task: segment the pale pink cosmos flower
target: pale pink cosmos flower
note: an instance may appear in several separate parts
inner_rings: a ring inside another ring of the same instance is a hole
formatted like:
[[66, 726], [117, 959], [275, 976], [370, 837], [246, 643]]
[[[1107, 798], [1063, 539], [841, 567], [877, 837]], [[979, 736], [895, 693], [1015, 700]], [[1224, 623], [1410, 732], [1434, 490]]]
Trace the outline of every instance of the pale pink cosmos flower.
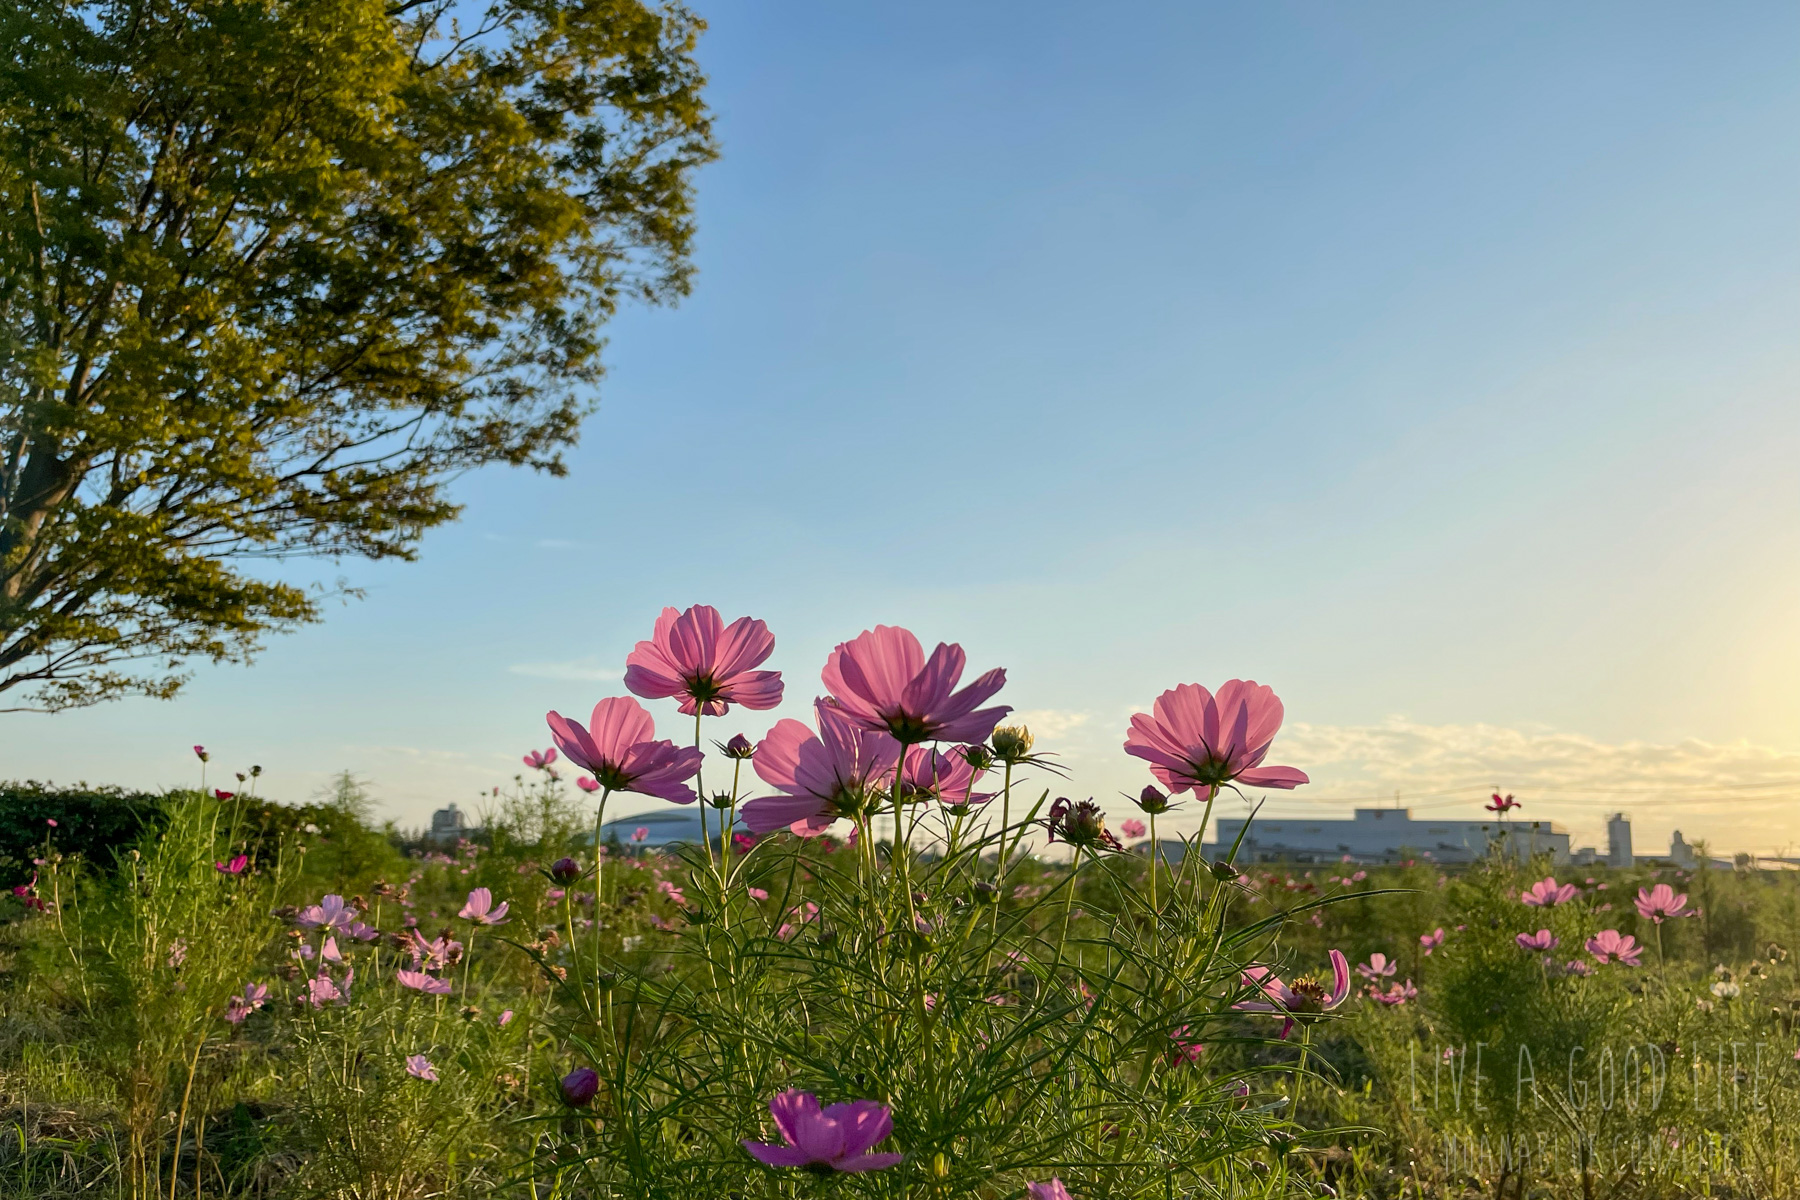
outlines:
[[1311, 979], [1301, 979], [1289, 986], [1266, 967], [1252, 966], [1243, 973], [1243, 986], [1256, 990], [1263, 998], [1238, 1002], [1232, 1006], [1235, 1010], [1277, 1013], [1287, 1017], [1281, 1036], [1285, 1038], [1298, 1017], [1316, 1016], [1339, 1006], [1349, 994], [1351, 971], [1347, 960], [1340, 950], [1332, 949], [1329, 954], [1333, 975], [1332, 985], [1328, 991], [1322, 982]]
[[406, 1073], [410, 1076], [428, 1082], [437, 1082], [439, 1078], [433, 1065], [424, 1054], [415, 1054], [407, 1057], [406, 1062]]
[[773, 1098], [768, 1105], [786, 1145], [744, 1141], [744, 1148], [756, 1159], [771, 1167], [809, 1168], [851, 1173], [887, 1168], [900, 1162], [905, 1156], [899, 1153], [872, 1153], [872, 1148], [887, 1138], [893, 1129], [890, 1109], [869, 1099], [837, 1104], [822, 1109], [814, 1094], [792, 1089]]
[[1356, 967], [1357, 974], [1370, 981], [1393, 976], [1397, 970], [1397, 964], [1387, 958], [1384, 953], [1376, 952], [1371, 954], [1369, 961]]
[[491, 926], [507, 923], [509, 902], [503, 900], [495, 909], [490, 890], [485, 887], [479, 887], [470, 891], [465, 904], [458, 914], [460, 918], [479, 924]]
[[1308, 776], [1294, 767], [1261, 765], [1285, 716], [1283, 706], [1270, 688], [1251, 681], [1230, 680], [1215, 695], [1197, 684], [1182, 684], [1161, 694], [1155, 703], [1153, 714], [1134, 714], [1124, 748], [1126, 753], [1150, 762], [1152, 773], [1173, 793], [1193, 790], [1204, 797], [1231, 783], [1288, 790], [1309, 782]]
[[506, 1027], [512, 1020], [514, 1016], [513, 1010], [507, 1009], [502, 1012], [497, 1019], [498, 1026], [502, 1028]]
[[758, 775], [781, 794], [750, 799], [741, 809], [744, 822], [755, 833], [769, 833], [784, 827], [805, 838], [824, 833], [839, 816], [861, 813], [879, 789], [885, 774], [891, 783], [901, 746], [889, 735], [860, 728], [849, 714], [823, 700], [815, 702], [818, 735], [797, 720], [783, 719], [758, 744], [751, 764]]
[[396, 971], [396, 981], [405, 987], [430, 995], [448, 995], [453, 989], [449, 981], [439, 979], [420, 971], [400, 969]]
[[983, 674], [967, 687], [956, 690], [967, 661], [961, 645], [940, 643], [927, 660], [917, 636], [902, 627], [878, 626], [835, 648], [821, 674], [834, 706], [843, 711], [859, 729], [886, 733], [905, 745], [929, 741], [984, 743], [1011, 707], [977, 708], [1005, 685], [1005, 670], [998, 667]]
[[1605, 964], [1613, 960], [1625, 966], [1639, 966], [1643, 947], [1636, 945], [1635, 938], [1629, 935], [1621, 935], [1617, 930], [1604, 930], [1591, 937], [1585, 946], [1599, 964]]
[[462, 943], [443, 936], [428, 940], [414, 928], [407, 931], [408, 948], [412, 955], [415, 968], [422, 965], [426, 970], [440, 970], [459, 960], [464, 948]]
[[1441, 926], [1431, 933], [1419, 935], [1419, 941], [1425, 956], [1430, 956], [1436, 948], [1441, 947], [1444, 943], [1446, 936], [1445, 930]]
[[1582, 959], [1571, 960], [1565, 964], [1565, 970], [1574, 975], [1586, 977], [1592, 973], [1592, 967]]
[[1677, 895], [1668, 884], [1658, 883], [1651, 889], [1639, 889], [1636, 900], [1636, 906], [1640, 916], [1660, 925], [1665, 919], [1685, 916], [1688, 897], [1685, 893]]
[[240, 1024], [253, 1012], [263, 1007], [269, 997], [269, 990], [266, 985], [258, 983], [245, 984], [241, 994], [229, 998], [225, 1015], [225, 1019], [235, 1025]]
[[335, 936], [328, 936], [321, 947], [320, 956], [322, 961], [342, 966], [343, 960]]
[[1578, 894], [1579, 889], [1573, 883], [1558, 885], [1553, 875], [1549, 876], [1520, 893], [1520, 901], [1527, 906], [1540, 907], [1556, 906], [1573, 900]]
[[307, 999], [315, 1009], [323, 1007], [325, 1003], [342, 1000], [343, 996], [334, 982], [326, 975], [322, 973], [307, 981]]
[[1392, 1007], [1404, 1005], [1417, 997], [1419, 991], [1409, 978], [1403, 983], [1395, 983], [1384, 992], [1370, 988], [1370, 998], [1385, 1006]]
[[1145, 836], [1147, 830], [1144, 822], [1133, 818], [1129, 818], [1121, 821], [1120, 830], [1125, 837], [1134, 839]]
[[669, 740], [654, 740], [654, 720], [643, 707], [630, 697], [609, 697], [595, 705], [588, 728], [553, 711], [546, 716], [555, 741], [570, 760], [590, 772], [608, 790], [637, 792], [680, 803], [692, 803], [697, 797], [685, 782], [700, 770], [704, 755], [697, 747], [678, 748]]
[[1559, 940], [1548, 929], [1541, 929], [1534, 934], [1528, 933], [1520, 933], [1516, 935], [1515, 941], [1522, 949], [1533, 952], [1547, 952], [1559, 944]]
[[553, 747], [542, 751], [532, 750], [522, 757], [522, 761], [529, 767], [536, 769], [547, 769], [558, 758], [558, 751]]
[[681, 697], [680, 711], [687, 715], [723, 716], [733, 702], [755, 710], [773, 709], [781, 702], [783, 687], [779, 671], [756, 670], [771, 654], [775, 642], [764, 621], [743, 617], [726, 626], [716, 608], [698, 604], [682, 612], [668, 606], [657, 619], [651, 640], [638, 642], [628, 659], [623, 682], [629, 691], [646, 698]]
[[356, 921], [356, 912], [348, 906], [341, 895], [326, 894], [319, 905], [313, 905], [301, 910], [294, 918], [295, 923], [306, 928], [318, 928], [348, 931]]
[[640, 826], [635, 828], [630, 839], [634, 842], [642, 842], [648, 839], [649, 833], [648, 828]]
[[1059, 1177], [1053, 1176], [1051, 1180], [1045, 1183], [1027, 1182], [1027, 1192], [1030, 1200], [1072, 1200], [1071, 1195]]
[[757, 887], [747, 887], [746, 892], [750, 899], [757, 901], [766, 901], [769, 897], [769, 892], [765, 889]]

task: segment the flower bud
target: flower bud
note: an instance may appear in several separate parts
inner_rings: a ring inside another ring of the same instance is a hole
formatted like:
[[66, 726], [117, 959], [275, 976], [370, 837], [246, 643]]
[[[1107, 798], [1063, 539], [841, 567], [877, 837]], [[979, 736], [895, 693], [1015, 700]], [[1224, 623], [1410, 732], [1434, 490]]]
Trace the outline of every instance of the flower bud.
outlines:
[[1004, 763], [1016, 764], [1028, 758], [1035, 741], [1026, 726], [1000, 726], [990, 738], [995, 757]]
[[1140, 794], [1136, 802], [1139, 809], [1147, 814], [1159, 814], [1170, 808], [1168, 796], [1153, 785], [1147, 785]]
[[583, 876], [583, 869], [577, 861], [570, 857], [563, 857], [555, 861], [549, 869], [550, 876], [557, 884], [566, 885], [577, 881]]
[[990, 768], [994, 760], [993, 752], [983, 745], [976, 744], [962, 747], [962, 753], [964, 758], [976, 772], [983, 772]]
[[599, 1076], [593, 1069], [585, 1067], [579, 1067], [564, 1076], [560, 1082], [560, 1094], [565, 1104], [575, 1108], [585, 1108], [591, 1103], [598, 1091], [599, 1085]]
[[753, 758], [756, 747], [741, 733], [732, 736], [727, 742], [715, 744], [726, 758], [745, 760]]
[[991, 882], [977, 882], [971, 890], [976, 902], [984, 904], [998, 903], [1000, 896], [1000, 888]]
[[942, 1152], [938, 1152], [933, 1155], [930, 1171], [933, 1177], [939, 1179], [947, 1178], [950, 1173], [950, 1163], [948, 1157]]
[[718, 811], [730, 808], [734, 804], [734, 799], [731, 793], [726, 791], [721, 791], [713, 794], [708, 800], [709, 805]]
[[263, 770], [263, 768], [259, 765], [253, 765], [250, 770], [251, 777], [259, 777]]
[[611, 991], [617, 985], [618, 977], [617, 972], [600, 972], [596, 978], [596, 987], [603, 992]]
[[1210, 872], [1215, 880], [1228, 883], [1241, 877], [1241, 873], [1234, 868], [1230, 863], [1224, 860], [1217, 860], [1210, 866]]

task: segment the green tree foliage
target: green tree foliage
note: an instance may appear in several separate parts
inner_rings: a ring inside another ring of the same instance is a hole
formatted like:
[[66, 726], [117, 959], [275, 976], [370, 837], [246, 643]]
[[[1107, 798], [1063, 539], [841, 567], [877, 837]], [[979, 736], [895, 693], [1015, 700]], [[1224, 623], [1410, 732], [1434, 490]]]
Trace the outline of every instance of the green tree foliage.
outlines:
[[668, 301], [688, 289], [692, 172], [715, 154], [693, 49], [702, 24], [679, 6], [634, 0], [496, 0], [484, 9], [438, 0], [21, 0], [0, 7], [0, 689], [52, 710], [129, 694], [172, 695], [191, 656], [241, 662], [265, 634], [319, 619], [321, 593], [248, 572], [258, 559], [411, 557], [424, 530], [457, 515], [444, 486], [456, 473], [494, 461], [558, 472], [600, 371], [601, 327], [623, 298]]

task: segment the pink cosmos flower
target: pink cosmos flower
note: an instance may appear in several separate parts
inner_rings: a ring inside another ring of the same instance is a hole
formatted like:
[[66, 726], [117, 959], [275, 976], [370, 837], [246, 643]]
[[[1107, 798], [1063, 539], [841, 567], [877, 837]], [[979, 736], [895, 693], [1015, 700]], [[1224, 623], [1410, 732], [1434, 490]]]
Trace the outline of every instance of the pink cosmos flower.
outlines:
[[634, 829], [631, 839], [634, 842], [642, 842], [648, 839], [649, 833], [648, 828], [640, 826]]
[[1536, 934], [1520, 933], [1516, 935], [1515, 940], [1522, 949], [1533, 952], [1547, 952], [1559, 944], [1559, 940], [1546, 929], [1540, 929]]
[[247, 869], [249, 862], [247, 855], [239, 854], [227, 861], [216, 861], [214, 865], [217, 872], [234, 876], [241, 874]]
[[1565, 964], [1565, 969], [1571, 974], [1584, 977], [1592, 974], [1592, 967], [1583, 960], [1575, 959]]
[[1329, 992], [1320, 981], [1306, 978], [1287, 985], [1268, 968], [1254, 965], [1244, 972], [1243, 985], [1259, 992], [1264, 999], [1240, 1001], [1232, 1006], [1235, 1010], [1279, 1013], [1287, 1018], [1282, 1031], [1284, 1039], [1298, 1017], [1315, 1016], [1340, 1005], [1350, 992], [1350, 968], [1346, 958], [1339, 950], [1333, 949], [1328, 952], [1334, 976]]
[[542, 751], [532, 750], [523, 756], [522, 761], [529, 767], [536, 769], [546, 769], [558, 758], [558, 751], [553, 747]]
[[971, 793], [977, 773], [961, 753], [945, 754], [931, 749], [911, 753], [902, 774], [902, 797], [909, 802], [920, 802], [934, 797], [944, 804], [952, 806], [986, 802], [992, 795]]
[[443, 936], [428, 941], [415, 929], [408, 929], [407, 937], [408, 947], [413, 957], [415, 969], [422, 965], [425, 970], [440, 970], [460, 960], [464, 947], [462, 943]]
[[598, 781], [589, 776], [584, 775], [577, 778], [576, 783], [578, 788], [584, 792], [591, 793], [600, 790], [600, 785]]
[[1435, 949], [1442, 946], [1446, 937], [1445, 930], [1440, 926], [1434, 932], [1420, 935], [1419, 942], [1426, 956], [1430, 956]]
[[1536, 907], [1547, 907], [1559, 905], [1573, 900], [1578, 895], [1578, 887], [1573, 883], [1558, 885], [1554, 877], [1550, 876], [1536, 883], [1520, 894], [1520, 900], [1524, 905]]
[[754, 670], [769, 657], [775, 643], [764, 622], [745, 617], [725, 626], [716, 608], [698, 604], [681, 613], [668, 606], [656, 621], [651, 641], [640, 641], [628, 657], [624, 680], [627, 690], [646, 698], [681, 697], [680, 712], [689, 715], [723, 716], [733, 702], [758, 711], [774, 708], [781, 702], [783, 687], [779, 671]]
[[1513, 808], [1520, 807], [1520, 802], [1516, 801], [1511, 793], [1502, 797], [1500, 793], [1494, 792], [1491, 801], [1484, 807], [1500, 816]]
[[203, 745], [194, 745], [192, 748], [195, 755], [204, 763], [209, 761], [210, 756]]
[[1668, 884], [1658, 883], [1651, 889], [1639, 889], [1636, 900], [1636, 906], [1640, 916], [1660, 925], [1665, 919], [1685, 916], [1688, 897], [1685, 893], [1677, 895]]
[[349, 907], [341, 895], [326, 894], [319, 905], [313, 905], [301, 910], [294, 918], [295, 923], [305, 928], [318, 928], [348, 931], [356, 921], [356, 911]]
[[907, 745], [928, 741], [984, 743], [1011, 708], [1005, 705], [979, 710], [977, 706], [998, 692], [1006, 681], [1004, 668], [991, 669], [962, 690], [956, 690], [967, 660], [961, 645], [940, 643], [927, 660], [917, 636], [902, 627], [879, 626], [835, 647], [821, 675], [833, 705], [845, 713], [859, 729], [886, 734]]
[[1054, 1177], [1047, 1183], [1027, 1182], [1027, 1190], [1030, 1200], [1072, 1200], [1071, 1195], [1059, 1177]]
[[1183, 1025], [1170, 1032], [1170, 1038], [1175, 1044], [1175, 1058], [1178, 1063], [1194, 1064], [1198, 1062], [1204, 1053], [1204, 1044], [1188, 1039], [1188, 1026]]
[[477, 887], [469, 893], [465, 904], [458, 914], [460, 918], [484, 925], [492, 926], [507, 923], [508, 901], [501, 902], [497, 908], [493, 907], [491, 892], [487, 887]]
[[1134, 818], [1122, 820], [1120, 827], [1121, 833], [1128, 838], [1141, 838], [1147, 833], [1145, 823]]
[[1397, 965], [1380, 952], [1372, 953], [1368, 962], [1356, 967], [1356, 973], [1369, 981], [1393, 976], [1397, 970]]
[[269, 997], [269, 989], [265, 984], [251, 983], [244, 986], [242, 993], [229, 998], [224, 1016], [226, 1020], [235, 1025], [240, 1024], [253, 1012], [263, 1007]]
[[814, 1094], [792, 1089], [773, 1098], [768, 1105], [786, 1145], [744, 1141], [744, 1148], [756, 1159], [771, 1167], [824, 1168], [839, 1172], [853, 1173], [885, 1168], [899, 1163], [905, 1156], [899, 1153], [871, 1153], [872, 1148], [888, 1137], [892, 1128], [891, 1112], [886, 1106], [865, 1099], [822, 1108]]
[[405, 987], [430, 995], [448, 995], [452, 990], [452, 985], [448, 981], [435, 978], [421, 971], [401, 969], [396, 971], [396, 981]]
[[839, 816], [858, 814], [873, 798], [885, 774], [891, 782], [901, 748], [890, 735], [861, 728], [850, 714], [822, 700], [814, 702], [819, 734], [792, 718], [779, 721], [758, 745], [751, 764], [758, 775], [781, 794], [750, 799], [741, 809], [746, 826], [755, 833], [769, 833], [785, 826], [802, 838], [823, 834]]
[[1589, 939], [1585, 946], [1600, 965], [1615, 961], [1628, 966], [1638, 966], [1644, 948], [1635, 944], [1635, 938], [1629, 935], [1621, 935], [1617, 930], [1604, 930]]
[[422, 1054], [417, 1054], [406, 1057], [406, 1073], [410, 1076], [429, 1082], [437, 1082], [439, 1078], [432, 1063]]
[[502, 1012], [497, 1019], [497, 1025], [502, 1028], [506, 1027], [512, 1020], [514, 1016], [513, 1010], [507, 1009]]
[[602, 785], [611, 790], [640, 792], [679, 803], [692, 803], [697, 797], [685, 782], [700, 770], [704, 753], [695, 747], [678, 748], [669, 740], [654, 740], [654, 720], [633, 698], [611, 696], [595, 705], [588, 728], [553, 711], [546, 716], [556, 744], [571, 761], [591, 772]]
[[49, 827], [54, 828], [58, 827], [59, 825], [58, 821], [54, 818], [46, 818], [46, 822]]
[[1370, 989], [1370, 997], [1378, 1003], [1390, 1007], [1403, 1005], [1417, 997], [1419, 991], [1409, 978], [1403, 983], [1395, 983], [1385, 992]]
[[322, 961], [341, 966], [344, 961], [334, 936], [327, 936], [320, 951], [320, 957]]
[[765, 901], [769, 898], [769, 894], [767, 890], [756, 887], [747, 887], [746, 892], [750, 899], [757, 901]]
[[326, 1002], [341, 1001], [343, 997], [336, 984], [321, 971], [321, 974], [307, 981], [308, 1000], [315, 1009], [323, 1007]]
[[1194, 790], [1204, 796], [1232, 783], [1288, 790], [1309, 782], [1308, 775], [1292, 767], [1261, 765], [1283, 720], [1284, 708], [1271, 689], [1252, 681], [1230, 680], [1215, 695], [1197, 684], [1184, 684], [1164, 692], [1155, 702], [1153, 714], [1134, 714], [1124, 748], [1127, 753], [1150, 762], [1152, 773], [1173, 793]]

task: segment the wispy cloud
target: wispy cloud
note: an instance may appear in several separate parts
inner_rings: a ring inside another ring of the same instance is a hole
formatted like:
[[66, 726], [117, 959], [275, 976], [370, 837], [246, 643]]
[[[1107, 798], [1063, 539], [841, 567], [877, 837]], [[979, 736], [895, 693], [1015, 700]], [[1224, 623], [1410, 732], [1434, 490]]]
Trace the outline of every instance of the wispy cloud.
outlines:
[[1009, 715], [1004, 724], [1012, 725], [1025, 724], [1037, 740], [1065, 738], [1088, 721], [1091, 714], [1079, 711], [1047, 709], [1018, 710]]
[[600, 666], [589, 660], [567, 660], [555, 662], [541, 662], [514, 664], [507, 668], [509, 673], [535, 678], [570, 681], [616, 681], [622, 679], [623, 671], [618, 668]]

